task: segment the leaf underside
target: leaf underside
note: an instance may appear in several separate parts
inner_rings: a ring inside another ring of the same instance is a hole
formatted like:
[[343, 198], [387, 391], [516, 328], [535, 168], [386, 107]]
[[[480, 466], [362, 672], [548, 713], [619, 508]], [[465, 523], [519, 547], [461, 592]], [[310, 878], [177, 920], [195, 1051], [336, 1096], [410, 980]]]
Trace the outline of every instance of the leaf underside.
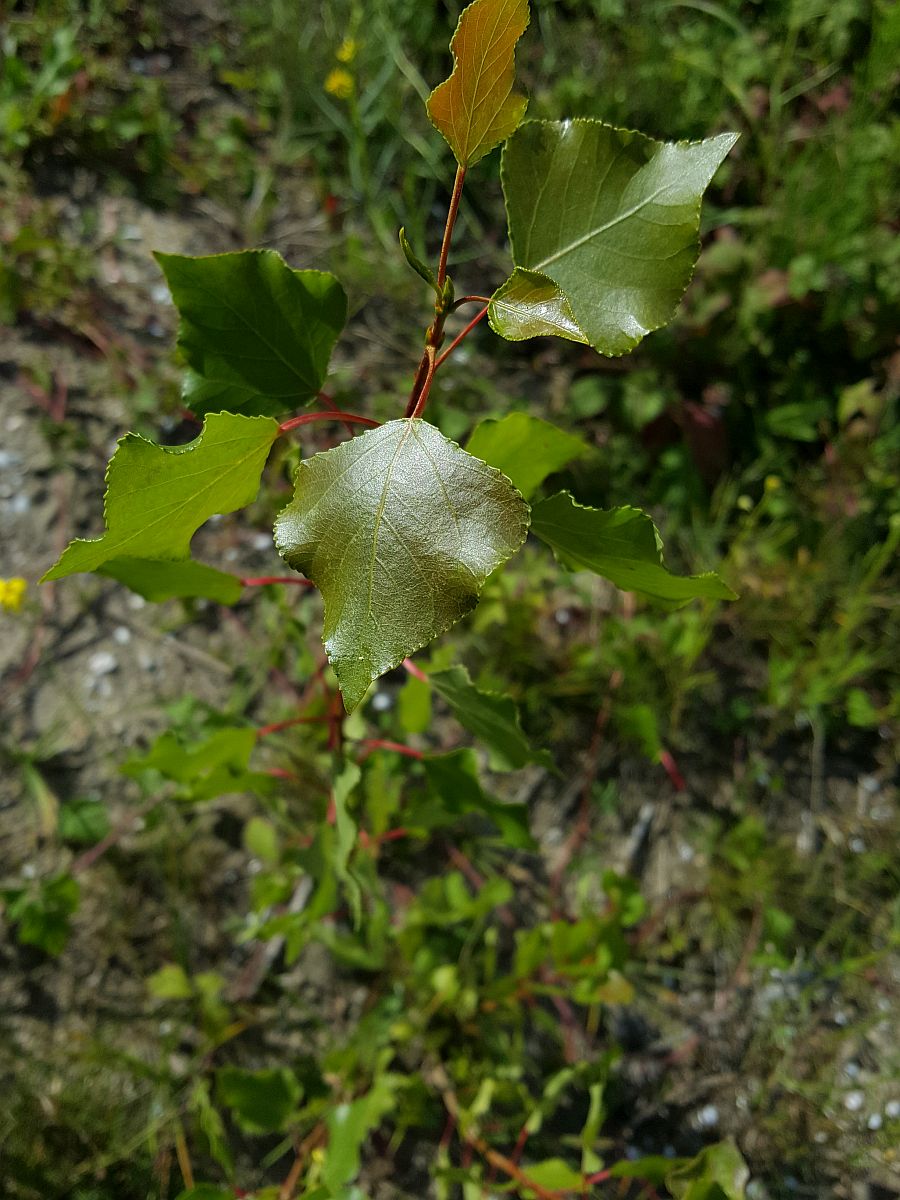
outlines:
[[335, 276], [316, 270], [292, 270], [274, 250], [253, 250], [202, 257], [156, 254], [180, 315], [178, 344], [189, 366], [183, 389], [184, 402], [199, 415], [225, 409], [250, 415], [279, 415], [313, 398], [322, 388], [333, 346], [346, 321], [348, 300]]
[[279, 429], [273, 419], [222, 413], [207, 415], [200, 435], [188, 444], [172, 447], [160, 446], [132, 433], [121, 439], [107, 469], [107, 489], [104, 502], [106, 533], [96, 540], [77, 539], [70, 543], [57, 563], [42, 577], [44, 582], [80, 572], [91, 572], [123, 558], [178, 560], [188, 559], [192, 535], [211, 515], [230, 513], [254, 501], [263, 468]]
[[696, 143], [665, 143], [591, 119], [526, 122], [504, 147], [501, 171], [515, 271], [493, 298], [488, 315], [494, 331], [513, 341], [543, 333], [587, 342], [606, 356], [628, 353], [649, 332], [669, 323], [690, 281], [699, 252], [700, 198], [738, 135], [727, 133]]
[[275, 520], [275, 544], [288, 564], [311, 579], [322, 592], [325, 607], [324, 644], [341, 687], [347, 712], [358, 706], [371, 682], [455, 623], [476, 604], [485, 577], [515, 553], [528, 533], [528, 508], [519, 493], [501, 473], [473, 457], [421, 419], [392, 421], [301, 463], [296, 474], [294, 498]]
[[150, 601], [156, 603], [175, 598], [204, 598], [220, 604], [234, 605], [241, 596], [243, 589], [240, 579], [234, 575], [192, 560], [175, 561], [122, 557], [111, 560], [97, 569], [97, 573], [113, 579]]
[[528, 0], [475, 0], [463, 12], [451, 42], [454, 64], [452, 75], [431, 93], [427, 103], [428, 116], [447, 141], [462, 168], [472, 165], [511, 135], [522, 121], [527, 105], [526, 97], [513, 91], [515, 45], [529, 24]]
[[552, 547], [558, 559], [573, 570], [589, 570], [604, 577], [622, 590], [638, 592], [663, 600], [679, 603], [700, 597], [729, 600], [736, 596], [714, 572], [685, 577], [670, 574], [663, 562], [661, 538], [651, 518], [641, 510], [627, 506], [609, 510], [595, 509], [578, 504], [569, 493], [563, 492], [535, 504], [532, 516], [532, 532]]

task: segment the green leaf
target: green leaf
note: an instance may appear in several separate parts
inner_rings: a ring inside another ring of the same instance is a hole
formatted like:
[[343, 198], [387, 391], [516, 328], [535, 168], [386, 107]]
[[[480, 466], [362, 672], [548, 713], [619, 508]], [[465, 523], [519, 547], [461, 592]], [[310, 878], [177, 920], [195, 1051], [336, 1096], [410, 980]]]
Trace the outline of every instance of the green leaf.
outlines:
[[217, 1094], [220, 1101], [231, 1110], [241, 1127], [249, 1133], [265, 1133], [281, 1130], [298, 1105], [302, 1094], [302, 1089], [295, 1075], [285, 1068], [251, 1071], [228, 1066], [219, 1069], [216, 1075]]
[[158, 737], [146, 754], [128, 760], [119, 768], [126, 776], [138, 778], [147, 771], [156, 771], [177, 785], [176, 798], [183, 801], [198, 802], [243, 790], [260, 782], [260, 777], [249, 772], [249, 760], [256, 742], [255, 730], [245, 727], [226, 727], [218, 730], [194, 745], [184, 746], [174, 733], [168, 732]]
[[546, 477], [559, 470], [572, 460], [589, 452], [590, 448], [582, 439], [572, 435], [543, 420], [521, 412], [513, 412], [499, 420], [487, 419], [477, 424], [466, 446], [467, 451], [503, 472], [526, 498], [530, 497]]
[[104, 505], [107, 532], [97, 540], [77, 539], [70, 543], [57, 563], [43, 576], [43, 582], [80, 572], [90, 572], [122, 558], [187, 560], [193, 534], [211, 515], [229, 513], [250, 504], [255, 498], [268, 453], [280, 429], [273, 419], [224, 413], [207, 416], [200, 436], [190, 443], [174, 447], [159, 446], [131, 433], [121, 439], [107, 469], [107, 488]]
[[244, 829], [243, 838], [245, 847], [251, 855], [263, 862], [270, 865], [279, 863], [281, 856], [280, 843], [278, 833], [273, 823], [261, 817], [253, 816], [247, 823]]
[[735, 599], [735, 595], [714, 572], [684, 577], [671, 575], [663, 563], [661, 538], [651, 518], [641, 510], [627, 506], [609, 510], [595, 509], [578, 504], [568, 492], [562, 492], [538, 503], [533, 509], [532, 531], [551, 546], [559, 560], [574, 570], [589, 570], [606, 578], [622, 590], [639, 592], [668, 601], [684, 602], [694, 598]]
[[516, 705], [509, 696], [481, 691], [472, 682], [466, 669], [459, 665], [445, 670], [431, 674], [430, 678], [434, 688], [450, 706], [459, 722], [490, 749], [490, 766], [498, 771], [516, 770], [534, 761], [549, 767], [553, 763], [546, 751], [533, 751], [522, 730]]
[[[520, 849], [534, 849], [535, 843], [529, 831], [527, 807], [523, 804], [503, 803], [488, 796], [483, 790], [479, 780], [476, 756], [471, 749], [463, 748], [442, 755], [428, 755], [422, 760], [431, 789], [440, 800], [448, 818], [453, 820], [466, 813], [476, 813], [489, 819], [501, 835], [506, 845]], [[405, 820], [407, 825], [415, 824], [415, 816]]]
[[93, 844], [100, 841], [109, 832], [110, 824], [106, 806], [99, 801], [86, 798], [76, 798], [65, 803], [60, 807], [58, 815], [58, 832], [61, 839], [74, 844]]
[[205, 598], [224, 605], [233, 605], [239, 599], [243, 589], [240, 579], [234, 575], [191, 560], [176, 562], [164, 560], [121, 557], [111, 561], [98, 568], [96, 573], [112, 578], [152, 602], [161, 602], [175, 598]]
[[703, 1149], [695, 1158], [674, 1167], [666, 1177], [666, 1185], [676, 1200], [744, 1200], [749, 1174], [747, 1167], [734, 1141], [729, 1140]]
[[476, 605], [483, 580], [520, 548], [528, 528], [528, 507], [504, 475], [473, 457], [423, 420], [400, 419], [390, 422], [301, 463], [296, 474], [294, 498], [274, 524], [276, 545], [288, 564], [318, 584], [325, 604], [324, 644], [339, 681], [348, 713], [356, 709], [371, 682], [455, 623]]
[[359, 1171], [361, 1146], [370, 1131], [378, 1126], [384, 1116], [393, 1109], [396, 1103], [396, 1091], [402, 1080], [397, 1076], [385, 1073], [379, 1076], [370, 1092], [352, 1102], [339, 1105], [328, 1115], [327, 1122], [329, 1137], [322, 1177], [332, 1196], [344, 1196], [343, 1188], [355, 1178]]
[[503, 152], [502, 176], [514, 263], [531, 275], [513, 274], [493, 298], [489, 315], [494, 330], [512, 341], [545, 333], [587, 341], [604, 355], [615, 356], [629, 352], [649, 332], [669, 322], [692, 276], [699, 251], [700, 197], [738, 136], [728, 133], [697, 143], [664, 143], [590, 119], [557, 122], [529, 121], [510, 138]]
[[348, 799], [361, 781], [361, 771], [356, 763], [348, 762], [339, 776], [335, 779], [332, 791], [335, 811], [335, 836], [333, 866], [337, 877], [345, 886], [356, 926], [360, 925], [362, 913], [362, 891], [359, 883], [349, 869], [349, 860], [357, 840], [357, 824], [347, 806]]
[[190, 980], [181, 966], [176, 964], [166, 964], [147, 979], [147, 987], [150, 994], [160, 999], [188, 999], [192, 997], [193, 991]]
[[523, 118], [527, 104], [526, 97], [513, 91], [515, 46], [529, 24], [528, 0], [475, 0], [463, 11], [451, 42], [454, 64], [452, 75], [432, 92], [427, 103], [428, 116], [447, 141], [461, 166], [466, 167], [476, 162], [513, 133]]
[[554, 1191], [563, 1191], [576, 1193], [583, 1192], [585, 1186], [581, 1173], [573, 1169], [562, 1158], [551, 1158], [538, 1163], [530, 1163], [525, 1170], [525, 1174], [538, 1185], [547, 1190]]
[[347, 298], [338, 280], [329, 273], [311, 270], [292, 270], [274, 250], [253, 250], [202, 257], [156, 254], [181, 317], [177, 342], [194, 374], [186, 381], [184, 399], [198, 415], [228, 405], [248, 414], [277, 415], [295, 407], [318, 394], [325, 379], [332, 349], [347, 319]]
[[577, 323], [566, 295], [552, 279], [541, 273], [516, 267], [511, 275], [492, 296], [488, 310], [488, 319], [492, 328], [507, 340], [518, 341], [538, 336], [555, 335], [578, 343], [589, 344], [589, 339]]

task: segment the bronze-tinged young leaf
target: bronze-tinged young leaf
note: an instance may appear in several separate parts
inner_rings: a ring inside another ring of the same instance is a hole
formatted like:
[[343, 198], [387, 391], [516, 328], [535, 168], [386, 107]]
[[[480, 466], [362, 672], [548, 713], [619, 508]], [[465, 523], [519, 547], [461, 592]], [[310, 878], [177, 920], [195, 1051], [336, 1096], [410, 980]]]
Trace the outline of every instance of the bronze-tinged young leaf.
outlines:
[[475, 163], [514, 132], [523, 119], [528, 99], [513, 91], [515, 46], [530, 22], [528, 0], [475, 0], [462, 13], [451, 43], [455, 66], [450, 77], [433, 91], [427, 103], [428, 115], [447, 141], [461, 166], [465, 168]]
[[121, 439], [108, 467], [104, 510], [107, 532], [97, 540], [74, 539], [56, 564], [44, 575], [42, 582], [81, 572], [91, 572], [122, 558], [181, 560], [189, 558], [191, 536], [212, 515], [229, 513], [250, 504], [256, 496], [262, 471], [280, 426], [272, 418], [222, 414], [208, 415], [199, 436], [191, 443], [172, 447], [160, 446], [132, 433]]
[[532, 121], [519, 128], [505, 146], [501, 168], [515, 272], [493, 297], [488, 316], [495, 332], [513, 341], [542, 334], [584, 340], [606, 356], [628, 353], [649, 332], [669, 323], [690, 280], [699, 252], [700, 197], [738, 136], [729, 132], [697, 143], [662, 143], [633, 131], [617, 129], [595, 119], [556, 122]]
[[348, 713], [358, 706], [371, 682], [443, 632], [475, 606], [485, 578], [520, 548], [528, 529], [528, 506], [507, 478], [444, 437], [436, 428], [419, 419], [397, 419], [301, 463], [296, 474], [294, 498], [275, 521], [275, 543], [288, 564], [311, 579], [321, 589], [325, 607], [324, 644], [339, 681]]
[[156, 253], [180, 316], [178, 344], [191, 370], [186, 375], [183, 393], [186, 404], [199, 415], [212, 411], [238, 411], [247, 415], [279, 415], [313, 398], [321, 389], [335, 342], [346, 321], [348, 300], [337, 278], [327, 272], [291, 269], [274, 250], [254, 250], [199, 257]]
[[661, 538], [651, 518], [641, 510], [627, 506], [609, 510], [595, 509], [578, 504], [569, 493], [563, 492], [535, 504], [532, 517], [532, 532], [552, 547], [558, 559], [574, 570], [589, 570], [604, 577], [623, 590], [639, 592], [657, 598], [678, 603], [701, 597], [728, 600], [736, 599], [735, 595], [714, 572], [684, 577], [670, 574], [663, 562]]

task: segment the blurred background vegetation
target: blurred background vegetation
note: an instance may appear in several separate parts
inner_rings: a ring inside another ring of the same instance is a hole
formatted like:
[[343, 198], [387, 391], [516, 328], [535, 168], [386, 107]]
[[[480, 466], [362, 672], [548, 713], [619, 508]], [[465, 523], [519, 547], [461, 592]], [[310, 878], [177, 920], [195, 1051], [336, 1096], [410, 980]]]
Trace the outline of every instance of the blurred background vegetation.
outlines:
[[[517, 60], [533, 117], [592, 116], [671, 140], [735, 129], [743, 134], [703, 206], [703, 256], [677, 319], [621, 361], [542, 341], [508, 346], [481, 330], [438, 378], [431, 419], [458, 439], [480, 418], [524, 408], [581, 434], [593, 449], [560, 480], [588, 504], [641, 504], [657, 517], [673, 567], [720, 570], [741, 600], [661, 612], [560, 573], [531, 547], [489, 587], [475, 616], [435, 650], [434, 662], [466, 661], [479, 685], [513, 692], [534, 740], [550, 748], [565, 780], [539, 772], [495, 790], [529, 806], [540, 853], [471, 831], [451, 844], [452, 877], [440, 839], [421, 861], [399, 841], [381, 852], [396, 886], [362, 936], [264, 920], [290, 893], [302, 864], [290, 833], [305, 805], [301, 787], [290, 820], [258, 779], [238, 776], [245, 802], [218, 801], [215, 786], [186, 797], [139, 763], [121, 777], [122, 745], [140, 750], [167, 724], [196, 743], [220, 728], [290, 715], [270, 684], [276, 672], [301, 686], [314, 669], [316, 613], [276, 594], [256, 596], [229, 616], [191, 604], [166, 606], [163, 630], [229, 664], [210, 695], [112, 670], [77, 747], [69, 728], [73, 669], [128, 624], [94, 581], [73, 598], [2, 592], [3, 688], [0, 897], [3, 901], [0, 1073], [8, 1100], [0, 1120], [0, 1191], [17, 1200], [175, 1197], [192, 1153], [197, 1179], [238, 1177], [248, 1189], [285, 1177], [292, 1149], [277, 1111], [261, 1136], [242, 1108], [242, 1083], [279, 1069], [286, 1113], [305, 1089], [314, 1123], [330, 1088], [375, 1097], [358, 1141], [390, 1110], [395, 1134], [368, 1143], [362, 1197], [489, 1195], [463, 1147], [446, 1146], [423, 1086], [402, 1091], [394, 1077], [454, 1048], [458, 1088], [498, 1117], [497, 1145], [510, 1146], [529, 1111], [544, 1159], [578, 1144], [588, 1112], [608, 1156], [686, 1153], [731, 1132], [753, 1168], [755, 1197], [900, 1195], [899, 908], [896, 852], [900, 653], [897, 547], [900, 537], [898, 80], [900, 7], [884, 0], [538, 0]], [[82, 531], [94, 529], [99, 466], [126, 427], [162, 440], [185, 440], [170, 312], [149, 249], [203, 252], [272, 244], [294, 265], [334, 269], [350, 292], [353, 315], [331, 386], [339, 404], [383, 419], [398, 413], [417, 359], [429, 303], [396, 246], [401, 223], [419, 252], [437, 250], [453, 168], [421, 102], [446, 73], [456, 2], [38, 0], [8, 5], [0, 21], [0, 365], [5, 426], [3, 575], [33, 581], [51, 560], [61, 511]], [[520, 1037], [512, 1014], [474, 1026], [514, 897], [520, 959], [575, 964], [594, 945], [609, 953], [581, 990], [576, 1054], [568, 991], [527, 994], [544, 1018]], [[492, 289], [507, 273], [497, 154], [470, 177], [455, 246], [456, 291]], [[390, 678], [368, 706], [369, 736], [451, 742], [440, 711], [432, 728], [414, 684]], [[367, 759], [365, 794], [370, 827], [386, 829], [400, 805], [408, 763]], [[288, 958], [242, 997], [228, 981], [261, 931], [288, 936]], [[327, 778], [328, 748], [315, 739], [284, 747], [294, 775]], [[216, 546], [264, 569], [273, 555], [223, 525]], [[582, 921], [572, 946], [550, 945], [563, 892]], [[262, 519], [281, 504], [290, 457], [257, 504]], [[107, 716], [140, 695], [135, 721], [110, 738]], [[98, 639], [87, 649], [67, 641], [91, 619]], [[422, 1182], [440, 1142], [442, 1183]], [[395, 906], [407, 912], [395, 941], [386, 933]], [[327, 968], [309, 954], [324, 941], [335, 959]], [[17, 458], [22, 419], [36, 436]], [[565, 858], [571, 828], [585, 833]]]

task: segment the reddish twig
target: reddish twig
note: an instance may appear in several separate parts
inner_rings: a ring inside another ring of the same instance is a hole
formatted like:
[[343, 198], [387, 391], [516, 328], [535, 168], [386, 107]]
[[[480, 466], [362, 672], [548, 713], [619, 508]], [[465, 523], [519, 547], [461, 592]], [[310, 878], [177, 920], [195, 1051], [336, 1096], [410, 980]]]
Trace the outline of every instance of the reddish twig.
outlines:
[[670, 751], [662, 749], [659, 754], [659, 760], [676, 791], [681, 792], [687, 790], [687, 786]]
[[359, 744], [366, 748], [357, 761], [364, 761], [370, 754], [379, 749], [393, 751], [410, 758], [420, 760], [424, 758], [424, 753], [402, 743], [389, 740], [377, 739], [364, 739]]
[[381, 422], [358, 414], [348, 413], [336, 410], [326, 412], [306, 413], [289, 419], [279, 425], [279, 432], [283, 434], [300, 427], [317, 421], [330, 420], [335, 420], [365, 425], [374, 428], [380, 427]]
[[466, 167], [459, 166], [456, 173], [440, 254], [437, 278], [438, 287], [442, 287], [446, 278], [449, 252], [453, 230], [458, 214], [466, 172]]
[[257, 737], [261, 738], [281, 731], [294, 726], [304, 724], [328, 724], [332, 718], [326, 715], [316, 715], [314, 716], [301, 716], [270, 724], [257, 728], [256, 733]]
[[316, 586], [312, 581], [298, 576], [294, 577], [282, 576], [263, 576], [261, 577], [240, 577], [240, 583], [246, 587], [259, 587], [277, 584], [283, 584], [297, 586], [303, 588], [312, 588]]
[[430, 682], [427, 674], [423, 671], [409, 658], [404, 658], [402, 665], [407, 672], [413, 677], [421, 681], [428, 683]]
[[488, 308], [486, 305], [466, 326], [462, 331], [450, 344], [447, 348], [437, 359], [434, 365], [434, 372], [438, 369], [454, 351], [459, 345], [480, 322], [488, 314]]

